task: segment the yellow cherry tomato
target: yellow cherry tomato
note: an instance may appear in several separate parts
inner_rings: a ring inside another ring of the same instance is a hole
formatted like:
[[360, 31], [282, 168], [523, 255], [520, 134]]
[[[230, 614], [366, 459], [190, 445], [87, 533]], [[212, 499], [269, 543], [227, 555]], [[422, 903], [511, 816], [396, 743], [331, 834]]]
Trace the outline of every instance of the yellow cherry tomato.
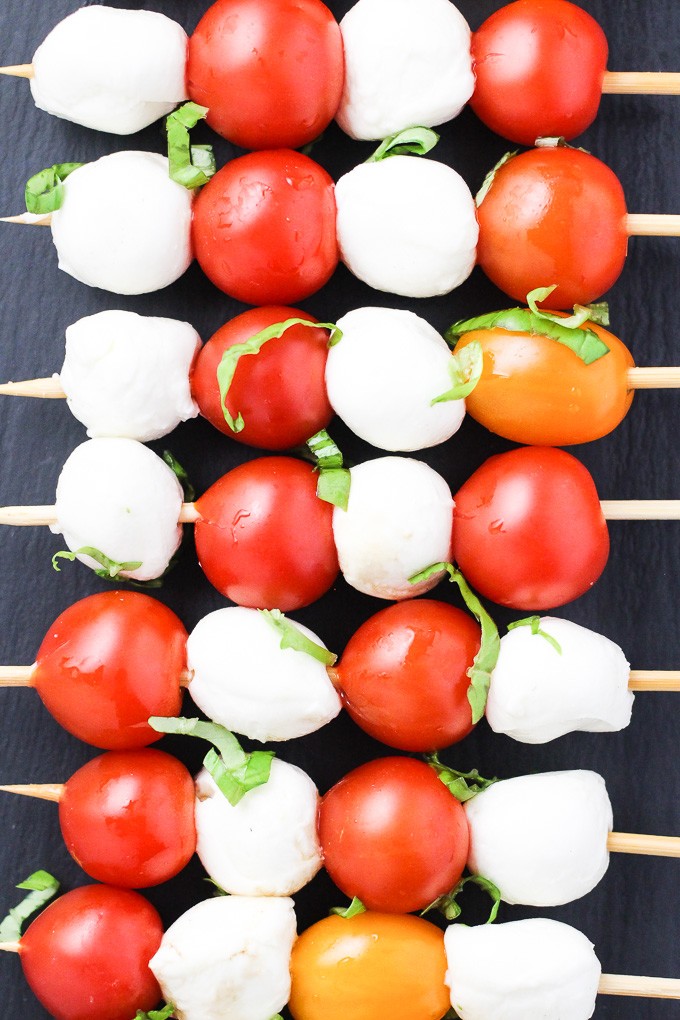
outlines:
[[394, 915], [368, 911], [350, 918], [332, 915], [315, 924], [303, 933], [294, 945], [291, 962], [292, 987], [289, 1008], [295, 1020], [376, 1020], [383, 1017], [393, 1020], [439, 1020], [450, 1009], [450, 996], [445, 984], [446, 960], [442, 931], [429, 922], [411, 915]]
[[557, 446], [577, 444], [597, 439], [611, 432], [626, 415], [633, 397], [628, 381], [628, 370], [634, 366], [633, 357], [620, 339], [598, 325], [588, 322], [584, 326], [596, 333], [609, 348], [609, 353], [588, 365], [566, 346], [545, 336], [496, 328], [469, 331], [463, 335], [456, 346], [456, 353], [475, 340], [482, 345], [483, 369], [481, 378], [474, 390], [466, 398], [466, 407], [470, 415], [494, 433], [522, 444]]

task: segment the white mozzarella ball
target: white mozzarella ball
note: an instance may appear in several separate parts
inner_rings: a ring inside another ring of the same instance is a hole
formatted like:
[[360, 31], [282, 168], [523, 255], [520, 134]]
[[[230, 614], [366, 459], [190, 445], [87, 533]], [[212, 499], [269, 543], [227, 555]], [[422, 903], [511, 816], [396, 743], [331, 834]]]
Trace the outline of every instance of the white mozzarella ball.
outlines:
[[189, 376], [191, 365], [201, 345], [200, 336], [189, 323], [167, 318], [144, 316], [121, 310], [109, 310], [82, 318], [67, 328], [65, 359], [59, 378], [73, 415], [86, 426], [88, 435], [92, 437], [119, 436], [145, 442], [166, 435], [180, 423], [198, 414], [198, 407], [191, 395]]
[[452, 386], [451, 374], [452, 356], [447, 344], [438, 332], [423, 319], [411, 312], [385, 308], [367, 307], [351, 311], [337, 321], [343, 338], [329, 349], [326, 370], [326, 383], [329, 400], [335, 411], [355, 434], [378, 448], [394, 451], [413, 451], [442, 443], [458, 430], [465, 415], [465, 402], [461, 399], [432, 404], [433, 399], [449, 391]]
[[580, 931], [566, 924], [546, 918], [535, 918], [506, 923], [471, 927], [457, 923], [447, 928], [444, 938], [448, 967], [445, 981], [450, 988], [452, 1008], [462, 1020], [588, 1020], [594, 1013], [601, 969], [591, 943]]
[[51, 215], [52, 234], [59, 258], [59, 268], [83, 283], [119, 294], [142, 294], [161, 289], [176, 281], [187, 269], [192, 259], [190, 235], [193, 193], [169, 178], [167, 158], [154, 153], [124, 151], [115, 153], [84, 165], [71, 173], [64, 182], [63, 205]]
[[522, 776], [496, 783], [466, 803], [465, 808], [470, 828], [470, 852], [468, 863], [470, 870], [491, 880], [499, 889], [505, 902], [541, 906], [560, 905], [579, 898], [593, 889], [606, 872], [609, 860], [607, 842], [613, 823], [612, 809], [602, 776], [584, 769]]
[[594, 732], [617, 731], [629, 725], [634, 697], [629, 688], [630, 667], [620, 647], [605, 637], [569, 621], [548, 617], [540, 619], [540, 630], [553, 637], [559, 646], [560, 652], [541, 634], [533, 634], [530, 626], [515, 627], [502, 638], [498, 662], [492, 674], [486, 713], [491, 729], [527, 743], [543, 743], [575, 730]]
[[316, 830], [318, 790], [308, 775], [295, 766], [274, 758], [267, 783], [251, 790], [233, 807], [222, 793], [207, 771], [203, 769], [197, 777], [195, 815], [197, 834], [197, 853], [209, 875], [228, 893], [251, 896], [286, 896], [295, 893], [310, 881], [321, 867], [321, 853]]
[[342, 260], [354, 275], [375, 289], [411, 297], [430, 297], [449, 292], [467, 279], [475, 265], [478, 228], [473, 197], [463, 179], [449, 166], [429, 159], [398, 155], [373, 163], [361, 164], [339, 179], [336, 186], [337, 236]]
[[[324, 664], [309, 654], [290, 648], [281, 648], [281, 635], [262, 613], [255, 609], [240, 607], [229, 607], [210, 613], [200, 621], [189, 636], [187, 650], [189, 668], [193, 673], [190, 688], [192, 699], [208, 717], [239, 733], [263, 742], [285, 740], [311, 733], [326, 724], [338, 714], [342, 705]], [[305, 626], [288, 621], [315, 643], [325, 648], [322, 641]]]
[[287, 1002], [290, 992], [290, 956], [296, 936], [296, 921], [293, 902], [290, 898], [221, 896], [201, 902], [184, 913], [165, 933], [150, 966], [160, 985], [165, 999], [175, 1005], [174, 1016], [181, 1020], [270, 1020]]
[[471, 51], [471, 34], [467, 22], [454, 5], [447, 0], [359, 0], [340, 22], [345, 55], [345, 85], [336, 119], [345, 132], [356, 139], [382, 139], [406, 127], [439, 125], [457, 116], [474, 91]]
[[[114, 438], [91, 439], [76, 448], [65, 463], [58, 481], [56, 496], [56, 523], [50, 526], [53, 532], [62, 534], [69, 549], [74, 552], [84, 547], [94, 548], [116, 563], [141, 562], [139, 567], [122, 570], [119, 576], [143, 580], [154, 579], [163, 574], [181, 541], [182, 529], [178, 522], [183, 500], [182, 489], [173, 471], [150, 449], [133, 440]], [[101, 569], [102, 565], [86, 554], [76, 557], [94, 570]]]
[[87, 127], [122, 135], [134, 133], [171, 112], [174, 107], [187, 98], [185, 76], [187, 37], [182, 27], [164, 15], [143, 10], [122, 10], [104, 6], [91, 6], [82, 8], [61, 21], [50, 33], [34, 55], [31, 89], [37, 107], [49, 113]]
[[438, 473], [421, 461], [400, 457], [384, 457], [350, 468], [351, 484], [347, 511], [335, 507], [333, 514], [333, 530], [341, 570], [350, 585], [362, 592], [382, 599], [402, 599], [416, 596], [434, 587], [443, 575], [439, 572], [427, 581], [411, 585], [408, 578], [434, 564], [450, 560], [453, 501], [448, 485]]

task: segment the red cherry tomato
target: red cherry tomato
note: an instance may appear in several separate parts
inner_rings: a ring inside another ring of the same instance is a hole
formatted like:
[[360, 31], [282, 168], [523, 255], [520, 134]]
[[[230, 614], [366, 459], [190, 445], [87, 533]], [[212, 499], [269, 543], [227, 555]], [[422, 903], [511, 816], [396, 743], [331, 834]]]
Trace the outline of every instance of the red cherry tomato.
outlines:
[[172, 756], [157, 750], [110, 751], [83, 766], [67, 781], [59, 801], [60, 824], [67, 849], [84, 870], [93, 878], [116, 886], [138, 888], [154, 885], [170, 879], [188, 863], [196, 848], [193, 779], [184, 765]]
[[595, 118], [599, 107], [608, 54], [606, 37], [597, 22], [581, 8], [565, 0], [516, 0], [492, 14], [473, 35], [472, 46], [476, 85], [471, 105], [482, 121], [500, 135], [525, 145], [532, 145], [540, 136], [573, 138], [583, 132]]
[[350, 772], [322, 798], [319, 809], [318, 826], [325, 866], [336, 885], [349, 897], [357, 896], [368, 909], [393, 913], [405, 913], [424, 908], [457, 885], [466, 863], [469, 846], [469, 830], [464, 810], [427, 764], [413, 759], [393, 757], [372, 761]]
[[195, 526], [195, 540], [199, 561], [211, 583], [223, 594], [239, 605], [290, 611], [315, 601], [331, 586], [339, 570], [332, 528], [333, 507], [316, 496], [317, 475], [311, 465], [288, 457], [264, 457], [240, 465], [219, 479], [195, 504], [200, 517]]
[[578, 460], [563, 450], [537, 447], [524, 447], [488, 459], [456, 493], [453, 534], [453, 556], [472, 587], [497, 603], [519, 609], [549, 609], [575, 599], [593, 585], [606, 565], [609, 551], [608, 530], [591, 475]]
[[251, 338], [265, 328], [292, 318], [302, 318], [312, 323], [318, 321], [298, 309], [280, 306], [247, 310], [221, 327], [202, 348], [195, 363], [192, 376], [192, 392], [202, 414], [220, 431], [242, 443], [272, 450], [281, 450], [300, 445], [329, 423], [333, 413], [326, 394], [325, 371], [328, 348], [328, 334], [326, 330], [297, 325], [289, 327], [281, 337], [268, 340], [257, 354], [240, 356], [226, 400], [227, 408], [234, 419], [241, 413], [245, 425], [240, 432], [234, 432], [224, 418], [217, 378], [217, 369], [226, 350]]
[[70, 891], [52, 903], [33, 921], [20, 941], [20, 957], [25, 976], [34, 994], [56, 1020], [131, 1020], [138, 1010], [146, 1011], [155, 1007], [161, 998], [160, 988], [148, 965], [158, 949], [163, 933], [162, 923], [156, 909], [138, 893], [106, 886], [91, 885]]
[[333, 119], [341, 98], [344, 74], [343, 46], [339, 25], [327, 7], [318, 0], [217, 0], [202, 17], [189, 41], [187, 76], [187, 87], [191, 99], [208, 108], [207, 121], [214, 130], [236, 144], [247, 149], [299, 148], [316, 138]]
[[380, 1017], [396, 1020], [439, 1020], [450, 1007], [450, 996], [444, 980], [447, 967], [443, 931], [419, 917], [384, 914], [368, 911], [349, 918], [332, 915], [313, 925], [300, 935], [293, 947], [291, 958], [292, 987], [289, 1008], [294, 1020], [375, 1020]]
[[549, 299], [552, 308], [570, 308], [577, 303], [586, 305], [598, 298], [614, 284], [622, 271], [627, 251], [626, 203], [621, 185], [616, 176], [606, 165], [587, 153], [565, 147], [534, 149], [512, 158], [499, 168], [488, 191], [478, 209], [479, 227], [478, 263], [500, 290], [523, 302], [533, 288], [558, 284]]
[[304, 155], [288, 149], [249, 154], [232, 160], [217, 173], [202, 190], [195, 201], [192, 232], [195, 254], [204, 272], [217, 287], [238, 300], [258, 305], [296, 302], [314, 293], [331, 277], [338, 261], [338, 251], [335, 222], [336, 216], [333, 180], [319, 165]]
[[43, 640], [31, 680], [48, 710], [59, 724], [81, 740], [101, 748], [125, 748], [142, 747], [160, 739], [160, 735], [147, 725], [150, 715], [179, 715], [182, 696], [180, 680], [186, 665], [187, 631], [175, 614], [161, 603], [142, 593], [110, 591], [87, 597], [74, 604], [58, 617]]
[[468, 614], [445, 603], [431, 600], [411, 600], [389, 606], [368, 619], [352, 636], [336, 669], [338, 689], [346, 709], [357, 724], [376, 739], [399, 749], [425, 752], [443, 748], [465, 737], [473, 729], [471, 708], [467, 697], [470, 681], [467, 672], [480, 646], [480, 628]]

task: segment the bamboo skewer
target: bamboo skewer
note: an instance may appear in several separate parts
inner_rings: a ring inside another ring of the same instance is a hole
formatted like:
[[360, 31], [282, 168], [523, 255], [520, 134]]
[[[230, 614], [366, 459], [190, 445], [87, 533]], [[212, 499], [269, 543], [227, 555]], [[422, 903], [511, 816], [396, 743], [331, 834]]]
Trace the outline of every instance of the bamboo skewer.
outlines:
[[[19, 526], [48, 526], [57, 523], [56, 506], [18, 506], [0, 507], [0, 524]], [[194, 523], [200, 520], [201, 516], [196, 507], [195, 503], [183, 503], [179, 515], [179, 523]]]
[[607, 847], [610, 852], [616, 852], [649, 856], [656, 856], [674, 858], [680, 857], [680, 837], [628, 833], [610, 832], [607, 842]]
[[28, 64], [12, 65], [0, 67], [0, 73], [5, 75], [30, 79], [34, 77], [34, 67], [32, 63]]
[[5, 384], [0, 384], [0, 394], [5, 395], [51, 399], [57, 399], [66, 397], [58, 375], [54, 376], [14, 382], [10, 381]]
[[680, 95], [680, 73], [674, 72], [616, 72], [606, 71], [604, 77], [602, 89], [602, 94], [637, 94]]
[[[35, 664], [28, 666], [0, 666], [0, 687], [34, 687], [35, 683], [33, 678], [36, 668]], [[182, 688], [188, 688], [194, 676], [194, 670], [187, 669], [182, 671], [179, 677], [179, 686]]]
[[59, 802], [63, 796], [65, 788], [65, 784], [21, 784], [19, 785], [0, 785], [0, 791], [2, 791], [54, 802]]
[[598, 988], [598, 993], [603, 994], [621, 996], [675, 999], [680, 998], [680, 979], [675, 979], [640, 976], [602, 974]]

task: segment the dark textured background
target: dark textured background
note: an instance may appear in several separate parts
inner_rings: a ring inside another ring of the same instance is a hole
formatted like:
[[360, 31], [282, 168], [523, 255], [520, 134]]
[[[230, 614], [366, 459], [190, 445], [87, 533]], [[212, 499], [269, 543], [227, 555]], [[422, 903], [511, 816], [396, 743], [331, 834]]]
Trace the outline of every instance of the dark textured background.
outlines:
[[[206, 282], [196, 265], [169, 290], [142, 298], [120, 298], [86, 288], [58, 270], [48, 231], [0, 226], [0, 379], [49, 375], [61, 367], [64, 327], [85, 314], [116, 307], [189, 319], [206, 338], [240, 308]], [[641, 694], [629, 730], [613, 735], [581, 734], [535, 748], [492, 735], [486, 724], [444, 756], [456, 766], [502, 776], [573, 767], [595, 768], [606, 777], [618, 831], [680, 834], [676, 757], [680, 696]], [[589, 594], [560, 612], [609, 636], [623, 646], [634, 668], [680, 667], [677, 596], [680, 523], [613, 523], [611, 560], [601, 580]], [[577, 925], [594, 941], [605, 971], [680, 977], [680, 861], [616, 855], [600, 887], [580, 902], [544, 913]], [[620, 175], [633, 212], [680, 212], [680, 98], [605, 97], [598, 120], [581, 141]], [[0, 536], [0, 663], [30, 663], [50, 622], [70, 603], [105, 586], [79, 564], [53, 573], [49, 560], [62, 543], [45, 528], [4, 530]], [[639, 394], [628, 418], [613, 436], [575, 451], [590, 468], [602, 498], [679, 497], [677, 438], [680, 433], [680, 394], [670, 391]], [[98, 134], [35, 111], [25, 81], [0, 80], [1, 161], [0, 212], [21, 212], [23, 185], [29, 175], [57, 161], [86, 161], [122, 148], [162, 149], [158, 126], [129, 139]], [[640, 365], [680, 364], [680, 339], [676, 336], [680, 241], [633, 238], [624, 274], [609, 296], [614, 331], [627, 341]], [[85, 434], [61, 402], [1, 398], [0, 403], [0, 504], [51, 503], [60, 466]], [[62, 782], [95, 752], [59, 729], [31, 691], [0, 690], [0, 782]], [[33, 870], [44, 866], [59, 876], [67, 890], [87, 880], [62, 847], [55, 805], [6, 796], [0, 802], [0, 916], [19, 898], [12, 886]], [[611, 70], [679, 70], [680, 6], [676, 0], [585, 0], [581, 5], [598, 18], [609, 36]], [[428, 302], [378, 297], [341, 267], [327, 288], [302, 304], [322, 320], [334, 319], [355, 306], [383, 302], [414, 309], [442, 329], [455, 320], [507, 304], [479, 271], [453, 295]], [[342, 717], [325, 730], [280, 748], [281, 755], [307, 768], [323, 791], [359, 762], [387, 753]], [[28, 61], [50, 27], [79, 6], [76, 0], [5, 0], [0, 7], [0, 64]], [[169, 446], [189, 471], [199, 493], [235, 463], [254, 455], [196, 420], [155, 446]], [[469, 111], [444, 128], [436, 157], [452, 164], [474, 189], [508, 144], [486, 131]], [[297, 615], [338, 652], [360, 622], [383, 605], [338, 583], [327, 597]], [[449, 444], [419, 456], [442, 472], [455, 489], [488, 455], [509, 446], [469, 420]], [[160, 594], [190, 628], [206, 613], [224, 604], [196, 566], [190, 536], [182, 563]], [[36, 1020], [46, 1015], [26, 988], [16, 956], [0, 958], [0, 1016]], [[177, 880], [147, 893], [168, 923], [209, 892], [196, 862]], [[333, 125], [313, 154], [336, 178], [367, 155], [372, 146], [351, 142]], [[595, 1016], [660, 1020], [678, 1016], [678, 1003], [600, 998]], [[296, 898], [301, 931], [341, 898], [323, 874]], [[164, 12], [192, 31], [207, 2], [108, 0], [117, 7], [145, 7]], [[496, 0], [462, 0], [459, 6], [474, 28], [501, 3]], [[355, 461], [373, 456], [372, 450], [337, 426], [333, 433]], [[204, 748], [172, 745], [192, 767], [197, 766]], [[505, 907], [501, 915], [507, 920], [539, 912]], [[235, 151], [220, 139], [216, 145], [219, 164]], [[352, 4], [344, 0], [329, 5], [339, 18]], [[453, 591], [442, 587], [436, 597], [454, 599]]]

